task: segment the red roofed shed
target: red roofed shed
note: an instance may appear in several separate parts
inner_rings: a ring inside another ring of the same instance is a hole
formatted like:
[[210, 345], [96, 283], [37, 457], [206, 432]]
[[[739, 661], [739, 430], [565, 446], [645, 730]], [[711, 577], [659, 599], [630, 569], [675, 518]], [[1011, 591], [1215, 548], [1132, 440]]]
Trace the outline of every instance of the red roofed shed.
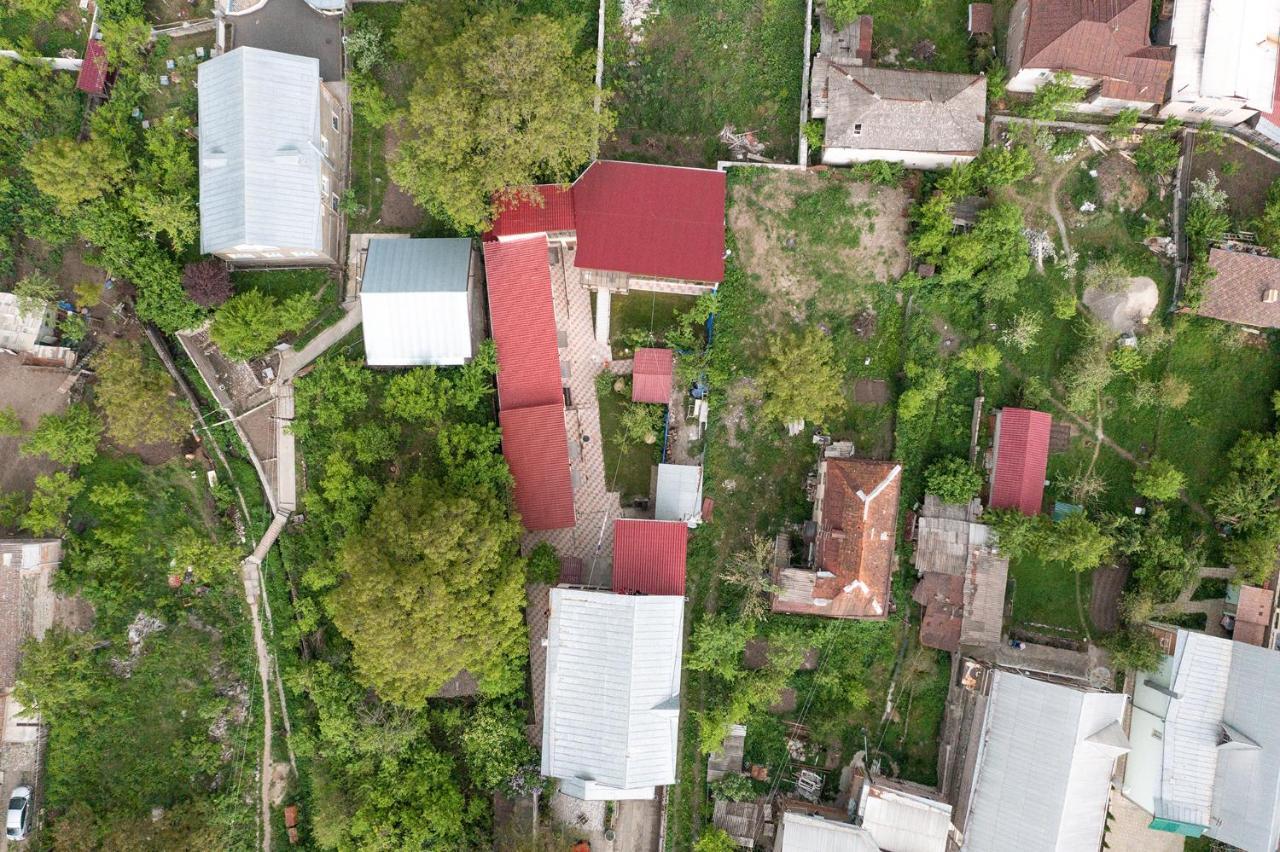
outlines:
[[596, 161], [576, 180], [572, 190], [578, 242], [575, 264], [578, 268], [624, 272], [634, 275], [714, 283], [724, 279], [726, 177], [721, 171], [614, 161]]
[[1003, 408], [997, 414], [995, 432], [995, 452], [988, 505], [992, 508], [1014, 508], [1028, 516], [1040, 514], [1042, 507], [1045, 475], [1047, 468], [1052, 417], [1046, 413], [1017, 408]]
[[500, 407], [504, 409], [553, 404], [564, 405], [548, 258], [548, 244], [544, 235], [515, 240], [484, 243], [484, 251], [492, 335], [496, 345], [498, 366], [497, 381]]
[[555, 184], [545, 184], [526, 188], [527, 194], [499, 202], [497, 215], [492, 227], [485, 235], [486, 240], [541, 233], [553, 233], [575, 230], [575, 223], [572, 193], [568, 187]]
[[648, 348], [640, 348], [635, 351], [633, 362], [632, 401], [646, 403], [668, 404], [671, 396], [674, 376], [674, 353], [671, 349]]
[[615, 521], [614, 536], [613, 591], [620, 594], [684, 595], [685, 588], [688, 527], [684, 522], [626, 519]]
[[87, 44], [84, 58], [77, 77], [77, 88], [89, 94], [104, 96], [108, 69], [106, 53], [101, 41], [91, 35]]
[[574, 527], [575, 517], [563, 404], [558, 402], [553, 404], [523, 408], [501, 410], [499, 416], [502, 435], [502, 448], [515, 482], [515, 501], [525, 529], [533, 531]]

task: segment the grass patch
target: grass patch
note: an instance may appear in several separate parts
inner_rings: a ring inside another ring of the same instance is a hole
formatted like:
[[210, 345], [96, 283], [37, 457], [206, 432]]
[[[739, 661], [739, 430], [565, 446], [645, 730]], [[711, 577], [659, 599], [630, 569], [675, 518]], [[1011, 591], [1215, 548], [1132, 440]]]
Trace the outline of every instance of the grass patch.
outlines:
[[[898, 64], [907, 67], [953, 72], [970, 72], [970, 50], [967, 23], [968, 0], [933, 0], [917, 3], [901, 3], [896, 0], [875, 0], [869, 10], [874, 20], [874, 53], [879, 60], [896, 51]], [[926, 61], [918, 61], [911, 56], [915, 46], [925, 40], [932, 42], [935, 50], [933, 57]]]
[[1036, 632], [1047, 632], [1074, 638], [1083, 638], [1090, 626], [1082, 622], [1077, 602], [1077, 580], [1079, 580], [1079, 602], [1087, 616], [1091, 586], [1087, 575], [1077, 575], [1066, 569], [1048, 565], [1032, 556], [1011, 560], [1009, 574], [1012, 590], [1012, 620]]
[[[610, 307], [611, 346], [618, 357], [629, 358], [634, 348], [645, 346], [666, 345], [666, 334], [676, 327], [679, 316], [694, 307], [696, 297], [683, 295], [634, 291], [625, 295], [613, 295]], [[597, 295], [593, 290], [592, 294], [593, 306]]]
[[0, 16], [0, 48], [14, 49], [25, 54], [37, 56], [57, 56], [64, 50], [74, 50], [77, 56], [82, 56], [87, 42], [89, 18], [88, 12], [80, 10], [78, 0], [65, 0], [52, 20], [42, 20], [26, 12], [7, 7]]
[[213, 0], [197, 0], [193, 2], [189, 0], [146, 0], [144, 7], [145, 14], [148, 19], [158, 24], [165, 24], [189, 21], [210, 17], [213, 11]]
[[1207, 625], [1207, 613], [1201, 612], [1194, 613], [1180, 613], [1175, 615], [1163, 616], [1160, 619], [1161, 622], [1169, 624], [1173, 626], [1196, 631], [1204, 631]]
[[604, 468], [608, 490], [619, 492], [623, 505], [628, 505], [633, 499], [649, 497], [652, 467], [660, 461], [662, 435], [660, 431], [654, 444], [627, 442], [621, 435], [621, 419], [624, 411], [630, 404], [630, 383], [623, 381], [623, 392], [614, 390], [613, 383], [606, 380], [598, 381], [597, 393], [599, 404], [601, 429], [604, 445]]
[[1225, 599], [1228, 589], [1228, 580], [1215, 578], [1202, 579], [1190, 598], [1194, 601]]
[[[145, 96], [143, 111], [147, 119], [157, 119], [174, 108], [191, 116], [194, 122], [197, 109], [196, 83], [197, 77], [197, 65], [212, 56], [215, 40], [213, 31], [179, 37], [162, 36], [158, 38], [148, 60], [148, 73], [157, 84], [156, 89]], [[204, 47], [204, 58], [196, 55], [196, 47]], [[160, 76], [168, 78], [168, 85], [159, 85]], [[168, 67], [169, 60], [175, 64], [173, 68]]]
[[283, 269], [281, 270], [240, 270], [232, 273], [232, 282], [237, 293], [252, 289], [282, 300], [298, 294], [315, 294], [333, 283], [328, 271], [324, 269]]

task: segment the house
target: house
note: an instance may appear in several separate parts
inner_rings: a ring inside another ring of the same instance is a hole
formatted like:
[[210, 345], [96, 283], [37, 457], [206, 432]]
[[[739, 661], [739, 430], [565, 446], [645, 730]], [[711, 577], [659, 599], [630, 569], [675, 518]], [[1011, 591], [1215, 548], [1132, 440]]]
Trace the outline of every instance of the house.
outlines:
[[1153, 816], [1150, 828], [1193, 837], [1204, 836], [1244, 850], [1275, 850], [1280, 843], [1280, 695], [1280, 655], [1268, 649], [1179, 629], [1158, 670], [1137, 674], [1130, 731], [1133, 748], [1126, 762], [1122, 793]]
[[22, 363], [40, 366], [62, 366], [70, 369], [75, 362], [75, 350], [59, 345], [60, 338], [56, 330], [56, 311], [54, 305], [49, 304], [39, 311], [25, 312], [20, 309], [18, 298], [11, 293], [0, 293], [0, 348], [20, 354]]
[[679, 521], [648, 520], [620, 518], [614, 522], [614, 538], [612, 584], [613, 591], [619, 594], [671, 595], [684, 596], [685, 588], [688, 525]]
[[962, 852], [1068, 852], [1093, 852], [1101, 848], [1113, 771], [1117, 759], [1130, 750], [1122, 725], [1128, 698], [1122, 694], [1091, 692], [998, 669], [987, 669], [976, 678], [965, 728], [969, 740], [966, 757], [949, 767], [952, 774], [944, 783], [952, 790], [953, 820], [963, 839]]
[[1175, 50], [1170, 98], [1159, 114], [1164, 118], [1178, 118], [1191, 124], [1207, 121], [1220, 126], [1235, 126], [1260, 113], [1270, 112], [1276, 95], [1276, 78], [1280, 56], [1275, 37], [1280, 31], [1280, 0], [1177, 0], [1172, 17], [1171, 44]]
[[1230, 587], [1227, 594], [1228, 612], [1232, 620], [1232, 638], [1236, 641], [1260, 647], [1270, 647], [1270, 636], [1276, 605], [1275, 590], [1253, 586], [1242, 585]]
[[975, 159], [984, 144], [987, 81], [984, 76], [870, 67], [870, 51], [850, 50], [851, 45], [870, 40], [871, 20], [865, 15], [856, 24], [860, 31], [857, 40], [824, 30], [820, 50], [814, 59], [810, 84], [811, 116], [825, 121], [822, 163], [835, 166], [879, 160], [898, 162], [909, 168], [940, 169]]
[[1058, 71], [1070, 72], [1075, 86], [1086, 89], [1084, 100], [1074, 107], [1081, 112], [1112, 114], [1131, 107], [1148, 112], [1166, 101], [1173, 70], [1173, 51], [1169, 47], [1152, 45], [1149, 35], [1152, 0], [1016, 0], [1010, 15], [1007, 43], [1008, 92], [1031, 93], [1052, 80]]
[[976, 499], [967, 505], [945, 504], [934, 495], [927, 494], [917, 520], [915, 565], [921, 576], [912, 598], [924, 608], [919, 639], [924, 646], [955, 653], [963, 646], [997, 645], [1001, 640], [1009, 560], [998, 553], [988, 526], [976, 522], [982, 504]]
[[674, 351], [663, 348], [637, 348], [634, 353], [632, 376], [632, 401], [637, 402], [667, 405], [670, 401], [674, 382]]
[[856, 823], [869, 833], [881, 852], [947, 852], [954, 832], [951, 822], [952, 806], [938, 800], [937, 791], [914, 783], [886, 778], [869, 779], [864, 779], [858, 793]]
[[1018, 408], [1004, 408], [996, 413], [988, 506], [992, 508], [1015, 509], [1026, 515], [1035, 515], [1041, 513], [1047, 466], [1052, 417], [1046, 413]]
[[1258, 328], [1280, 328], [1280, 258], [1218, 248], [1210, 248], [1208, 264], [1214, 274], [1203, 283], [1201, 302], [1195, 313], [1235, 324]]
[[967, 31], [971, 37], [984, 37], [989, 40], [994, 34], [994, 6], [990, 3], [982, 2], [968, 4], [967, 17]]
[[515, 240], [484, 243], [484, 253], [491, 329], [496, 348], [498, 401], [503, 453], [514, 478], [514, 499], [526, 530], [533, 531], [568, 528], [575, 524], [574, 493], [564, 412], [565, 404], [545, 235]]
[[782, 815], [773, 848], [775, 852], [844, 852], [882, 852], [868, 831], [855, 825], [826, 818], [789, 811]]
[[552, 588], [547, 631], [541, 762], [542, 775], [558, 779], [560, 792], [583, 800], [654, 799], [656, 787], [675, 783], [679, 712], [684, 599], [677, 596], [643, 595], [617, 595], [605, 592]]
[[318, 59], [242, 46], [198, 65], [199, 158], [201, 250], [241, 266], [332, 265], [339, 255], [340, 216], [338, 206], [345, 146], [340, 100], [320, 78]]
[[902, 467], [894, 463], [851, 458], [824, 457], [820, 462], [813, 520], [815, 530], [810, 548], [812, 569], [783, 566], [775, 567], [773, 580], [779, 589], [772, 598], [773, 612], [818, 615], [835, 618], [886, 619], [895, 564], [896, 526]]
[[470, 361], [474, 352], [473, 338], [481, 332], [473, 324], [471, 311], [480, 264], [469, 238], [438, 239], [373, 239], [369, 242], [360, 289], [366, 359], [370, 366], [462, 365]]
[[691, 528], [698, 526], [703, 521], [702, 467], [698, 465], [684, 465], [660, 463], [658, 467], [655, 498], [655, 518], [659, 520], [684, 522]]
[[40, 639], [53, 624], [56, 599], [51, 587], [52, 575], [60, 562], [62, 553], [60, 539], [6, 539], [0, 541], [0, 742], [33, 742], [38, 738], [39, 721], [26, 713], [13, 696], [22, 642], [29, 638]]

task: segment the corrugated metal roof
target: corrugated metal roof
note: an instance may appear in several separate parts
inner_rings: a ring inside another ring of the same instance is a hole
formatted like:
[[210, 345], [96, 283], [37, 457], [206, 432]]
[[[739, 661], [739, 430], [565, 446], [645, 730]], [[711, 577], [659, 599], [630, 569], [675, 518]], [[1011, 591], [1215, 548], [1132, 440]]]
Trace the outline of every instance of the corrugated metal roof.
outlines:
[[441, 238], [437, 239], [370, 239], [361, 285], [362, 292], [391, 293], [414, 292], [466, 292], [472, 249], [471, 239], [467, 238]]
[[1126, 700], [1123, 694], [1087, 693], [1075, 689], [997, 670], [994, 674], [975, 767], [963, 848], [969, 852], [1028, 852], [1032, 850], [1060, 850], [1064, 852], [1095, 852], [1101, 845], [1112, 770], [1122, 749], [1114, 745], [1111, 726], [1122, 723]]
[[555, 184], [544, 184], [526, 188], [532, 197], [522, 196], [501, 201], [493, 225], [483, 238], [487, 240], [513, 236], [571, 231], [575, 229], [575, 221], [572, 195], [569, 187]]
[[[1280, 0], [1217, 0], [1209, 3], [1199, 84], [1201, 94], [1212, 97], [1240, 98], [1252, 109], [1269, 110], [1273, 101], [1278, 52], [1275, 37], [1280, 30]], [[1175, 27], [1179, 8], [1183, 6], [1184, 0], [1175, 9]], [[1183, 44], [1174, 40], [1175, 47], [1181, 52]], [[1177, 79], [1178, 64], [1175, 53], [1175, 83]]]
[[319, 111], [319, 60], [249, 47], [241, 47], [198, 65], [201, 251], [209, 253], [231, 250], [241, 245], [323, 251]]
[[1218, 749], [1219, 758], [1214, 786], [1214, 808], [1215, 824], [1206, 832], [1209, 836], [1242, 849], [1276, 849], [1280, 844], [1280, 655], [1272, 649], [1230, 642], [1232, 663], [1223, 716], [1225, 726], [1256, 744], [1256, 748], [1242, 747], [1239, 741], [1226, 743]]
[[502, 450], [514, 479], [514, 499], [524, 527], [528, 530], [558, 529], [571, 527], [576, 523], [563, 406], [560, 402], [548, 405], [519, 408], [504, 408], [499, 411], [499, 421], [502, 433]]
[[674, 351], [663, 348], [639, 348], [634, 352], [632, 375], [632, 401], [637, 402], [667, 405], [670, 401], [674, 376]]
[[948, 839], [951, 829], [951, 805], [896, 790], [878, 787], [868, 784], [863, 788], [859, 804], [859, 815], [862, 827], [868, 831], [880, 849], [896, 852], [946, 852]]
[[1155, 816], [1205, 826], [1209, 825], [1214, 796], [1212, 781], [1217, 763], [1217, 747], [1231, 666], [1231, 643], [1196, 634], [1182, 635], [1180, 630], [1176, 673], [1170, 689], [1178, 698], [1170, 702], [1166, 718], [1161, 783], [1155, 802]]
[[681, 521], [694, 526], [701, 521], [702, 503], [702, 467], [698, 465], [682, 465], [662, 463], [658, 467], [655, 501], [655, 519], [666, 521]]
[[363, 314], [362, 324], [367, 363], [376, 366], [462, 365], [473, 356], [468, 285], [472, 241], [460, 239], [374, 239], [369, 242], [360, 295]]
[[612, 587], [615, 592], [622, 594], [683, 595], [685, 590], [688, 526], [679, 521], [619, 519], [614, 523], [614, 541]]
[[108, 70], [107, 55], [101, 41], [91, 34], [88, 40], [82, 64], [77, 77], [77, 88], [89, 94], [100, 95], [104, 94]]
[[992, 508], [1015, 508], [1027, 515], [1038, 515], [1042, 508], [1045, 475], [1047, 468], [1052, 417], [1047, 413], [1017, 408], [1005, 407], [997, 414], [995, 457], [988, 505]]
[[545, 235], [514, 240], [484, 243], [484, 252], [492, 336], [496, 345], [498, 366], [497, 383], [500, 406], [504, 409], [564, 403], [548, 258], [548, 245]]
[[652, 797], [654, 787], [675, 782], [684, 599], [670, 596], [633, 596], [555, 587], [550, 593], [541, 771], [545, 775], [577, 782], [561, 786], [593, 798]]
[[[24, 595], [22, 575], [57, 567], [61, 558], [61, 542], [57, 539], [0, 539], [0, 691], [12, 688], [15, 684], [20, 646], [25, 639], [40, 632], [32, 613], [30, 599]], [[0, 712], [4, 702], [0, 699]]]
[[865, 829], [850, 824], [792, 812], [785, 812], [775, 842], [775, 852], [880, 852], [880, 848]]

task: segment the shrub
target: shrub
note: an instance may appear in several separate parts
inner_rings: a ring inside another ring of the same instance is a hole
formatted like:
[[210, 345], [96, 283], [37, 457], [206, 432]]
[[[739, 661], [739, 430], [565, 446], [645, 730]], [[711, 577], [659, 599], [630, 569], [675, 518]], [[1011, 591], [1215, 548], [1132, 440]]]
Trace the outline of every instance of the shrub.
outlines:
[[1166, 501], [1176, 499], [1185, 485], [1186, 479], [1184, 474], [1165, 459], [1155, 458], [1135, 474], [1134, 479], [1135, 490], [1143, 496], [1156, 501]]
[[41, 312], [58, 297], [59, 290], [54, 281], [45, 274], [38, 272], [34, 272], [21, 279], [15, 284], [13, 292], [17, 299], [20, 312], [26, 314], [33, 314]]
[[944, 503], [964, 504], [979, 493], [983, 480], [981, 474], [962, 457], [953, 456], [934, 463], [926, 472], [926, 490], [940, 498]]
[[208, 259], [188, 264], [184, 267], [182, 279], [183, 286], [188, 296], [199, 305], [209, 308], [219, 307], [231, 297], [233, 292], [229, 269], [224, 262], [214, 259]]
[[0, 437], [14, 437], [19, 435], [23, 432], [23, 427], [20, 419], [14, 407], [10, 406], [0, 410]]
[[74, 347], [83, 341], [88, 334], [88, 323], [82, 315], [77, 313], [69, 313], [58, 321], [57, 328], [61, 335], [61, 339], [64, 344]]
[[1146, 133], [1134, 154], [1135, 165], [1141, 173], [1153, 176], [1166, 175], [1174, 169], [1180, 156], [1180, 137], [1182, 122], [1176, 119], [1169, 119], [1160, 129]]
[[528, 558], [526, 572], [527, 583], [543, 583], [554, 586], [559, 582], [560, 568], [560, 561], [553, 547], [548, 542], [541, 542], [533, 549]]
[[79, 403], [70, 406], [64, 414], [48, 414], [43, 416], [21, 447], [21, 453], [25, 455], [43, 454], [59, 464], [71, 465], [88, 463], [96, 457], [98, 441], [103, 430], [102, 420], [86, 405]]
[[317, 313], [317, 303], [307, 294], [298, 294], [282, 300], [256, 290], [250, 290], [229, 298], [216, 313], [210, 331], [210, 337], [228, 357], [245, 360], [262, 354], [285, 334], [300, 331]]

